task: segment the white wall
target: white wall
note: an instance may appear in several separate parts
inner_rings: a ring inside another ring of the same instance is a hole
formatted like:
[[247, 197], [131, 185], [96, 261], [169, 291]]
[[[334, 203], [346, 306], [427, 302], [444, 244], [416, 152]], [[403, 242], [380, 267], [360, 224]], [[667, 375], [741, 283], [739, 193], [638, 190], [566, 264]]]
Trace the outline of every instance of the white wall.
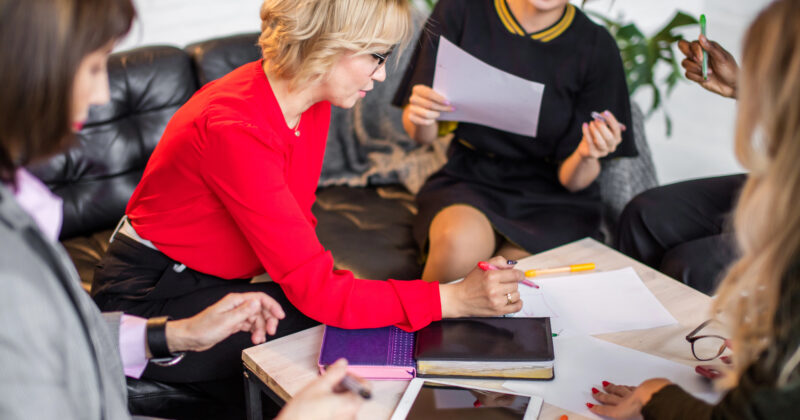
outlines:
[[[663, 117], [657, 113], [646, 124], [647, 135], [652, 147], [660, 181], [666, 183], [685, 179], [731, 173], [741, 171], [732, 152], [735, 101], [716, 96], [687, 81], [680, 84], [665, 101], [673, 121], [673, 133], [671, 138], [666, 137]], [[259, 10], [261, 0], [135, 0], [139, 14], [139, 20], [128, 37], [118, 46], [118, 50], [153, 44], [170, 44], [179, 46], [218, 36], [260, 30]], [[704, 12], [708, 19], [708, 36], [722, 44], [738, 58], [741, 50], [741, 39], [747, 26], [760, 8], [767, 4], [770, 0], [590, 0], [586, 7], [615, 17], [621, 14], [628, 20], [634, 21], [648, 35], [661, 26], [679, 9], [696, 16]], [[634, 99], [645, 109], [651, 100], [647, 92], [637, 93]], [[696, 36], [696, 29], [685, 36]], [[571, 0], [578, 5], [582, 1]]]
[[220, 36], [248, 32], [260, 31], [259, 11], [262, 0], [134, 0], [137, 9], [138, 17], [129, 35], [116, 47], [117, 51], [145, 45], [160, 44], [168, 44], [182, 47], [190, 43]]

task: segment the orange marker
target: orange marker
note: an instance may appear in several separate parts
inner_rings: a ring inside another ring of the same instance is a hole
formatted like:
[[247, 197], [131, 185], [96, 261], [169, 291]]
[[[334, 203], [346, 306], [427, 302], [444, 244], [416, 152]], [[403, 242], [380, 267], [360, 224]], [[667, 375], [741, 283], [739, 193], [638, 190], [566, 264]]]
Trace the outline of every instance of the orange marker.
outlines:
[[541, 275], [551, 274], [572, 272], [587, 271], [595, 269], [596, 265], [593, 263], [584, 263], [582, 264], [576, 264], [564, 267], [553, 268], [543, 269], [533, 269], [525, 271], [525, 277], [533, 277]]
[[563, 415], [558, 419], [561, 420], [568, 420], [568, 416], [565, 414]]

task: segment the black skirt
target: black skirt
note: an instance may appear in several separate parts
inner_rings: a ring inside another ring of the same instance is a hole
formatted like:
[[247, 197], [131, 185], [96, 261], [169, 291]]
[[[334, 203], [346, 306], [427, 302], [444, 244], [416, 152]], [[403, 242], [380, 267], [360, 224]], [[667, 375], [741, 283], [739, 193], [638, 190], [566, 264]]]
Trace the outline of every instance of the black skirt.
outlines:
[[500, 158], [474, 149], [454, 138], [448, 152], [448, 160], [444, 167], [429, 178], [417, 195], [418, 213], [413, 225], [414, 237], [423, 254], [427, 254], [428, 236], [430, 225], [436, 215], [447, 207], [458, 204], [471, 206], [482, 212], [488, 219], [497, 233], [528, 252], [536, 253], [586, 237], [591, 237], [602, 241], [603, 237], [600, 228], [602, 209], [598, 187], [594, 184], [576, 193], [571, 193], [562, 186], [557, 177], [558, 163], [545, 160]]

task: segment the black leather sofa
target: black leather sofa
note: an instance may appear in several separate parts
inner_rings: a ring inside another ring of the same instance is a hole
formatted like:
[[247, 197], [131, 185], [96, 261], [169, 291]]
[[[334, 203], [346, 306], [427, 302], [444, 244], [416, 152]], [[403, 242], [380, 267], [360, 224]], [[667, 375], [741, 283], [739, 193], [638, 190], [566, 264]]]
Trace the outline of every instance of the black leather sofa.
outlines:
[[[77, 144], [66, 152], [29, 169], [64, 200], [64, 217], [61, 240], [76, 265], [84, 287], [89, 291], [95, 266], [107, 248], [110, 235], [124, 212], [127, 202], [140, 179], [148, 159], [172, 115], [199, 87], [260, 56], [260, 51], [256, 46], [257, 34], [245, 34], [211, 40], [190, 45], [183, 49], [166, 46], [151, 46], [113, 54], [109, 59], [110, 104], [91, 109], [89, 119], [79, 134]], [[337, 268], [351, 270], [357, 277], [377, 279], [419, 279], [422, 266], [411, 235], [411, 221], [416, 211], [413, 195], [398, 184], [359, 188], [336, 186], [319, 189], [313, 211], [318, 220], [317, 233], [323, 245], [332, 252]], [[214, 401], [186, 386], [128, 379], [130, 409], [135, 414], [189, 418], [213, 412]], [[656, 183], [650, 153], [644, 138], [641, 113], [635, 108], [634, 128], [642, 157], [604, 170], [601, 186], [608, 185], [604, 193], [608, 198], [610, 221], [632, 195]], [[392, 91], [388, 88], [383, 90], [388, 105]]]

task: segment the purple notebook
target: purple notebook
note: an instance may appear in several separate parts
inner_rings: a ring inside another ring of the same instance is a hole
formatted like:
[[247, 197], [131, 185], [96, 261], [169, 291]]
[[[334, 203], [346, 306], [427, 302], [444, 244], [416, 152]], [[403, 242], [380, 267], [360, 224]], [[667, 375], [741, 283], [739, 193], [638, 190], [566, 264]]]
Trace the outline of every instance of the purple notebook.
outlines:
[[349, 364], [348, 371], [367, 379], [411, 379], [415, 377], [416, 370], [413, 357], [414, 347], [414, 333], [406, 332], [394, 326], [371, 329], [358, 329], [346, 330], [326, 325], [318, 363], [320, 371], [340, 358], [346, 358]]

